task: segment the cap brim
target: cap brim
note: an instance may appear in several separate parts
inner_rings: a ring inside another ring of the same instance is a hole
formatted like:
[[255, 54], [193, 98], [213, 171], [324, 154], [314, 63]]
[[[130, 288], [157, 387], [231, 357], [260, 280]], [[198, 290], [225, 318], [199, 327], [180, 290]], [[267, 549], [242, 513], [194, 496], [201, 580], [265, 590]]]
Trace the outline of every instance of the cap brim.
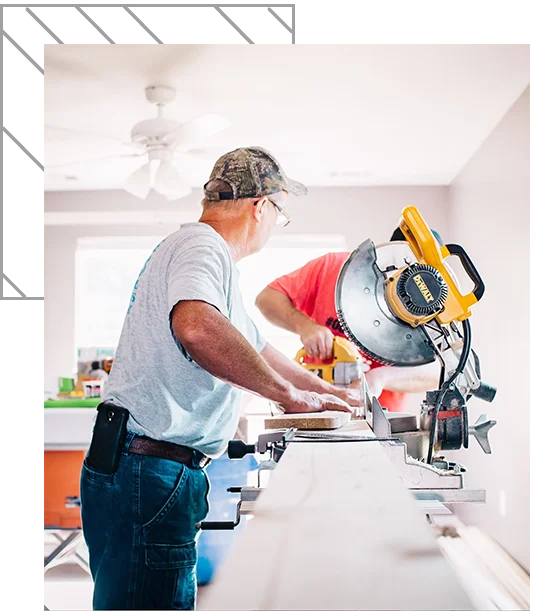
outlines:
[[286, 190], [290, 193], [296, 196], [300, 196], [307, 195], [308, 191], [307, 187], [303, 184], [297, 181], [287, 178], [287, 186]]

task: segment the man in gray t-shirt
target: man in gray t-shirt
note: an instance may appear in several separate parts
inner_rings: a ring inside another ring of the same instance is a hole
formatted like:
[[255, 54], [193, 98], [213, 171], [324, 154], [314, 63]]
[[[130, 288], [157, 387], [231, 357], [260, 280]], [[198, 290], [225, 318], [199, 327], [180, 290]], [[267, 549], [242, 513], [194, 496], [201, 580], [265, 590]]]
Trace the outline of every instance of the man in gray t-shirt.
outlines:
[[130, 413], [128, 428], [134, 433], [199, 449], [205, 455], [215, 457], [221, 454], [236, 431], [238, 420], [240, 390], [214, 376], [196, 363], [171, 329], [169, 316], [180, 301], [201, 301], [218, 310], [246, 339], [260, 353], [265, 344], [256, 327], [245, 311], [238, 285], [239, 274], [228, 246], [223, 237], [207, 224], [200, 222], [186, 225], [159, 244], [146, 263], [133, 292], [118, 347], [113, 370], [106, 386], [104, 398], [128, 409]]
[[[276, 226], [284, 226], [290, 221], [284, 207], [288, 194], [306, 194], [306, 187], [287, 178], [276, 159], [263, 148], [249, 147], [228, 152], [218, 160], [204, 189], [203, 212], [199, 222], [186, 225], [162, 241], [148, 258], [134, 286], [111, 374], [105, 389], [102, 417], [128, 413], [126, 433], [117, 446], [119, 461], [112, 473], [108, 467], [99, 468], [95, 457], [85, 459], [81, 477], [82, 520], [94, 585], [93, 609], [194, 609], [196, 589], [195, 576], [197, 524], [207, 516], [209, 483], [203, 465], [222, 454], [238, 426], [241, 388], [276, 402], [285, 412], [313, 412], [329, 409], [352, 411], [351, 405], [359, 405], [359, 391], [337, 388], [311, 374], [267, 344], [246, 312], [239, 292], [237, 261], [262, 249]], [[110, 442], [94, 431], [93, 452], [105, 450]]]

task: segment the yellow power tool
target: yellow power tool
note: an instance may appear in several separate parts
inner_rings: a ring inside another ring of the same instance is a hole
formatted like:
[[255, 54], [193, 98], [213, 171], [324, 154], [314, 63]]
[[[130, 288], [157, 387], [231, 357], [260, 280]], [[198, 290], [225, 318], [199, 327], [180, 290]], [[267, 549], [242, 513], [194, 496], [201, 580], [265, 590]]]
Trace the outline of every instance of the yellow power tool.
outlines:
[[337, 386], [347, 387], [352, 383], [360, 378], [362, 374], [362, 359], [355, 345], [348, 340], [339, 336], [335, 336], [333, 342], [333, 360], [329, 363], [306, 363], [307, 355], [306, 350], [302, 347], [297, 353], [295, 359], [298, 363], [324, 380]]

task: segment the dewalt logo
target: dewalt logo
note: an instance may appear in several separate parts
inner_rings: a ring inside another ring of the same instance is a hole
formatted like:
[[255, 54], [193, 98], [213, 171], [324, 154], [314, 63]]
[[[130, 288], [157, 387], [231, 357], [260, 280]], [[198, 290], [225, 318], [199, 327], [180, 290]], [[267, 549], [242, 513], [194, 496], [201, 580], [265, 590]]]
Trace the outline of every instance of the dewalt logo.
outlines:
[[413, 279], [421, 293], [427, 302], [430, 303], [434, 301], [434, 298], [426, 284], [422, 278], [418, 273], [417, 275], [413, 276]]

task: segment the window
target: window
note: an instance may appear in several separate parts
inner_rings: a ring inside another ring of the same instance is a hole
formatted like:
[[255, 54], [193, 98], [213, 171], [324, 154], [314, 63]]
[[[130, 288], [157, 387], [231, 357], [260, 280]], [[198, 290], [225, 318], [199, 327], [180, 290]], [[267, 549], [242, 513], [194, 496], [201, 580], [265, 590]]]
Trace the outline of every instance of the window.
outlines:
[[148, 256], [162, 238], [156, 237], [114, 237], [92, 238], [79, 238], [77, 247], [75, 267], [76, 282], [75, 287], [76, 298], [75, 311], [75, 341], [78, 349], [97, 347], [116, 347], [118, 342], [134, 284]]

